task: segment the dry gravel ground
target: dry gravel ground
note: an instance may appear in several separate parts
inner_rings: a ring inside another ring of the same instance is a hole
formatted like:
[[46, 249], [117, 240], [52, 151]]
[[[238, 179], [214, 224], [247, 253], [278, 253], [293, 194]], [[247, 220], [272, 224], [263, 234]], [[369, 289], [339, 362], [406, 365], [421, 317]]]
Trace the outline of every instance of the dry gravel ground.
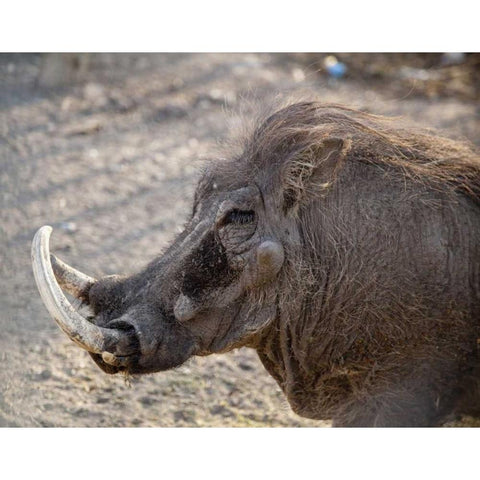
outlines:
[[126, 380], [121, 376], [108, 376], [101, 372], [85, 353], [68, 340], [49, 317], [39, 298], [30, 267], [30, 244], [35, 231], [43, 224], [53, 225], [52, 248], [62, 259], [91, 275], [134, 272], [158, 255], [181, 227], [188, 212], [198, 169], [203, 159], [215, 154], [217, 142], [239, 127], [237, 117], [228, 112], [241, 108], [249, 115], [255, 110], [250, 99], [265, 99], [306, 89], [324, 101], [345, 103], [379, 113], [401, 115], [422, 125], [438, 127], [479, 143], [479, 100], [469, 94], [424, 94], [413, 79], [404, 91], [392, 87], [392, 80], [359, 81], [354, 56], [342, 56], [357, 74], [337, 81], [329, 79], [321, 67], [323, 55], [248, 54], [199, 54], [117, 55], [90, 55], [88, 69], [82, 82], [58, 89], [38, 89], [35, 85], [42, 57], [35, 55], [0, 55], [0, 119], [1, 211], [0, 426], [42, 427], [97, 426], [325, 426], [329, 424], [300, 418], [292, 412], [274, 380], [264, 371], [254, 351], [243, 349], [223, 355], [192, 359], [178, 370]]

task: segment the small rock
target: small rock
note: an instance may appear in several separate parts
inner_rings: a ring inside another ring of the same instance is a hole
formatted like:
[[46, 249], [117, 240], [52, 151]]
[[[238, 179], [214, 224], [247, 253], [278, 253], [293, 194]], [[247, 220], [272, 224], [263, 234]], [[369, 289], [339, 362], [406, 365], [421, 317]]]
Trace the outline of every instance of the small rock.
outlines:
[[305, 74], [303, 70], [299, 68], [294, 68], [292, 71], [292, 75], [295, 82], [299, 83], [305, 80]]
[[220, 102], [220, 103], [224, 101], [224, 95], [221, 89], [211, 89], [208, 94], [211, 100], [215, 102]]
[[72, 125], [68, 125], [61, 130], [65, 136], [72, 136], [89, 135], [100, 131], [103, 127], [102, 123], [98, 119], [92, 118], [87, 118], [86, 120], [76, 123]]
[[240, 362], [239, 365], [240, 368], [245, 371], [250, 371], [254, 370], [254, 367], [251, 365], [245, 362]]
[[174, 421], [177, 422], [181, 422], [181, 421], [190, 423], [195, 422], [195, 412], [190, 410], [178, 410], [174, 412]]
[[113, 109], [121, 113], [125, 113], [130, 111], [134, 109], [139, 105], [136, 99], [123, 94], [121, 91], [114, 90], [110, 95], [109, 101]]
[[215, 405], [210, 408], [210, 413], [213, 415], [218, 415], [224, 417], [232, 417], [234, 416], [233, 412], [224, 406], [222, 405]]
[[172, 119], [179, 119], [184, 117], [188, 114], [187, 110], [183, 107], [175, 105], [168, 105], [164, 107], [157, 110], [152, 116], [152, 120], [156, 122], [161, 122], [166, 121]]
[[72, 251], [73, 248], [71, 244], [67, 243], [59, 245], [56, 247], [58, 251], [67, 252]]
[[217, 104], [229, 104], [234, 103], [236, 98], [234, 92], [230, 91], [226, 91], [218, 89], [213, 89], [209, 91], [208, 97], [211, 102]]
[[194, 149], [198, 148], [199, 144], [199, 141], [195, 138], [190, 138], [187, 143], [188, 143], [188, 147]]
[[94, 83], [87, 83], [83, 89], [83, 95], [86, 100], [92, 103], [96, 106], [105, 106], [108, 102], [108, 98], [105, 92], [104, 87], [98, 84]]
[[98, 158], [99, 154], [98, 150], [93, 148], [94, 149], [89, 149], [87, 153], [88, 158], [93, 159]]
[[43, 369], [40, 373], [36, 375], [35, 379], [38, 381], [44, 381], [50, 379], [52, 376], [52, 374], [50, 370], [48, 369]]
[[59, 228], [66, 232], [67, 233], [72, 234], [76, 232], [77, 230], [77, 225], [73, 222], [63, 222], [59, 224]]
[[212, 89], [207, 93], [199, 94], [195, 100], [194, 105], [196, 107], [205, 108], [209, 108], [213, 105], [223, 105], [234, 104], [236, 101], [236, 94], [232, 91], [226, 91], [218, 89]]
[[184, 81], [182, 78], [176, 77], [171, 82], [168, 88], [170, 92], [174, 92], [180, 89], [184, 86]]
[[154, 399], [148, 396], [143, 396], [145, 397], [141, 397], [139, 400], [140, 403], [145, 406], [149, 406], [153, 404], [154, 403]]
[[73, 97], [69, 96], [68, 96], [64, 98], [61, 103], [61, 107], [60, 107], [62, 111], [67, 111], [71, 110], [75, 102], [75, 100]]
[[73, 412], [74, 415], [81, 417], [87, 417], [90, 415], [90, 411], [87, 409], [83, 407], [82, 407], [75, 409]]

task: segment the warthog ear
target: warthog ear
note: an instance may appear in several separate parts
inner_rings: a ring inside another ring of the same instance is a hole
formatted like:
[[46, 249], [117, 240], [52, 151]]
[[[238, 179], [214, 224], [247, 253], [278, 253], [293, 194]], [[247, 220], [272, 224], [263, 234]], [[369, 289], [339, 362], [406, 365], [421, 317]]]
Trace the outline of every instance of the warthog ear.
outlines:
[[283, 203], [285, 212], [322, 194], [324, 194], [333, 183], [351, 145], [351, 140], [332, 137], [325, 139], [319, 143], [308, 146], [292, 155], [286, 162], [283, 176], [284, 182]]

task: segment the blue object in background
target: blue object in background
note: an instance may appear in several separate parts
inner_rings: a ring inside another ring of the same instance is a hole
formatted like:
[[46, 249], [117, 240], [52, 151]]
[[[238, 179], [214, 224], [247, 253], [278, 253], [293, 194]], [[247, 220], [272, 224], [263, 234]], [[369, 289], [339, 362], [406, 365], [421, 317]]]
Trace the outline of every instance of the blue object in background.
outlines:
[[335, 78], [340, 78], [344, 76], [347, 71], [347, 66], [343, 63], [338, 61], [335, 56], [327, 56], [324, 61], [324, 63], [327, 73], [331, 76]]

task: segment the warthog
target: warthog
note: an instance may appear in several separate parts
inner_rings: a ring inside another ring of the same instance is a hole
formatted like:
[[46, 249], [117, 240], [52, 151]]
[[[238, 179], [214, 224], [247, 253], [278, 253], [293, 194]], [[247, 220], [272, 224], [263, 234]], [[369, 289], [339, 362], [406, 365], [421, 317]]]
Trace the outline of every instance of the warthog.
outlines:
[[[198, 184], [189, 221], [168, 249], [139, 273], [129, 277], [110, 276], [96, 280], [78, 272], [49, 254], [50, 227], [41, 227], [33, 243], [33, 268], [42, 297], [51, 315], [72, 340], [88, 351], [101, 369], [108, 373], [124, 371], [134, 374], [156, 372], [179, 366], [193, 355], [207, 355], [244, 347], [254, 347], [267, 371], [276, 379], [296, 414], [315, 419], [332, 419], [335, 426], [435, 426], [460, 413], [480, 414], [480, 157], [473, 147], [416, 129], [394, 128], [395, 121], [340, 106], [307, 102], [288, 105], [260, 121], [240, 153], [207, 165]], [[62, 288], [91, 306], [92, 318], [84, 318], [66, 301]]]

